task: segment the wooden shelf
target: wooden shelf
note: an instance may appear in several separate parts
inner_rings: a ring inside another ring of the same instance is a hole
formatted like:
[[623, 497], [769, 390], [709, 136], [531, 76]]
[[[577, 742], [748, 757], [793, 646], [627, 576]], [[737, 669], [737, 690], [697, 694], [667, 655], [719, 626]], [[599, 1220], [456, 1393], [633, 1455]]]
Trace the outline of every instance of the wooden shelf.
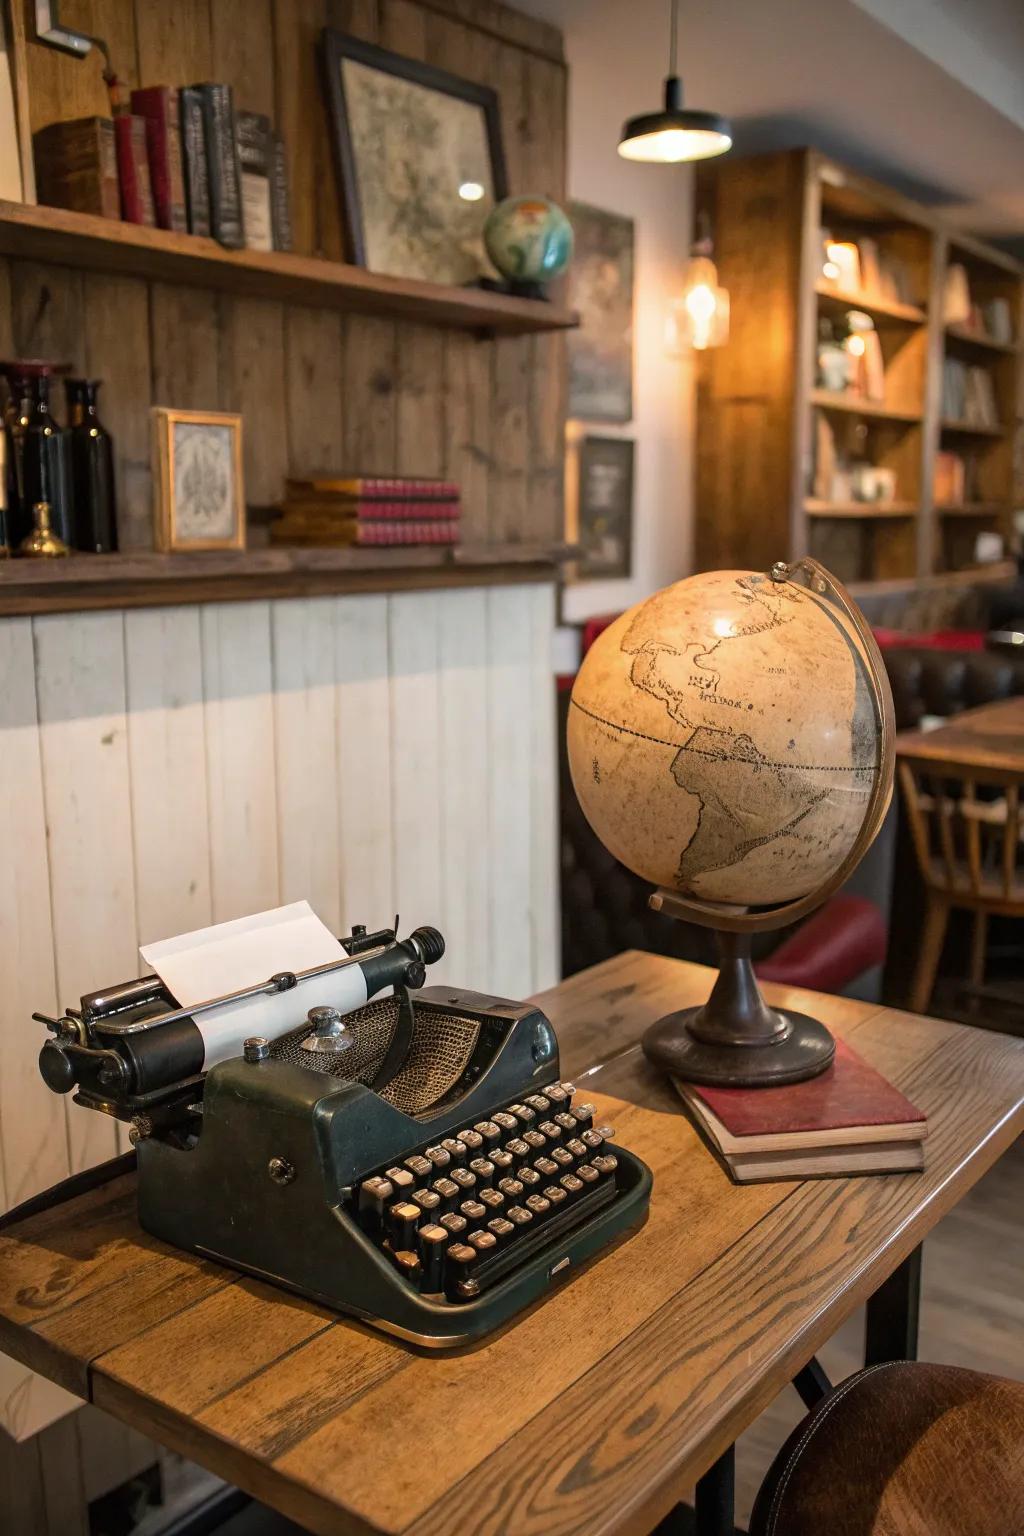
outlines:
[[1006, 510], [1006, 504], [1002, 502], [973, 502], [957, 504], [936, 504], [935, 509], [938, 514], [942, 516], [973, 517], [988, 518], [1001, 515]]
[[379, 275], [353, 265], [284, 253], [227, 250], [212, 239], [151, 228], [50, 207], [28, 205], [0, 200], [0, 254], [227, 291], [231, 293], [407, 319], [493, 336], [565, 330], [579, 323], [576, 315], [554, 303], [519, 298], [475, 288], [452, 287]]
[[1004, 355], [1015, 355], [1018, 351], [1018, 346], [1014, 343], [1003, 343], [988, 337], [960, 324], [946, 324], [945, 329], [946, 340], [953, 340], [968, 345]]
[[815, 388], [810, 393], [811, 402], [821, 408], [855, 414], [874, 419], [911, 423], [920, 423], [922, 419], [921, 413], [891, 407], [856, 396], [832, 392]]
[[828, 302], [836, 308], [861, 310], [874, 318], [895, 321], [913, 325], [925, 324], [927, 320], [927, 312], [919, 306], [890, 301], [878, 296], [841, 290], [822, 279], [815, 284], [815, 291], [819, 298]]
[[942, 432], [997, 438], [1002, 436], [1010, 429], [1005, 425], [988, 426], [943, 418], [940, 424]]
[[78, 555], [52, 561], [14, 559], [0, 563], [0, 617], [97, 609], [184, 605], [206, 602], [472, 586], [513, 585], [554, 579], [557, 561], [570, 553], [566, 548], [506, 544], [452, 548], [354, 549], [264, 548], [231, 553]]
[[910, 501], [894, 501], [887, 503], [875, 503], [851, 501], [845, 502], [831, 502], [808, 497], [803, 505], [807, 516], [826, 518], [869, 518], [873, 519], [890, 518], [903, 518], [917, 516], [919, 509], [918, 504]]

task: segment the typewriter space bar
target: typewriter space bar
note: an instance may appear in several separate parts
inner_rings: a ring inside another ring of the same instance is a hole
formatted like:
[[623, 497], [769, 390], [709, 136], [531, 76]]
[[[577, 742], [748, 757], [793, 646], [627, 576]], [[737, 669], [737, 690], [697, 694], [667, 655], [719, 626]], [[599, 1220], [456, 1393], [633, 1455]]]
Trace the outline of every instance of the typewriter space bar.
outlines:
[[587, 1218], [612, 1202], [618, 1190], [613, 1179], [609, 1180], [577, 1201], [567, 1210], [545, 1220], [536, 1232], [527, 1237], [520, 1238], [508, 1249], [485, 1260], [475, 1268], [473, 1274], [481, 1289], [485, 1290], [525, 1264], [531, 1257], [559, 1238], [571, 1234], [585, 1224]]

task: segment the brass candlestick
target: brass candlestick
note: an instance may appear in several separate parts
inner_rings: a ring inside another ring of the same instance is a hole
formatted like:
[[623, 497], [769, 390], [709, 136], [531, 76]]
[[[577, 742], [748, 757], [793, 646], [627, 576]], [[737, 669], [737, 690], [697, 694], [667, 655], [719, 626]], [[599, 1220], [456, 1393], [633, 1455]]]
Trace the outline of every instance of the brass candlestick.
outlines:
[[68, 556], [70, 552], [68, 547], [53, 530], [50, 521], [51, 511], [49, 503], [43, 501], [35, 504], [33, 509], [34, 525], [33, 531], [20, 544], [20, 554], [31, 557], [53, 558]]

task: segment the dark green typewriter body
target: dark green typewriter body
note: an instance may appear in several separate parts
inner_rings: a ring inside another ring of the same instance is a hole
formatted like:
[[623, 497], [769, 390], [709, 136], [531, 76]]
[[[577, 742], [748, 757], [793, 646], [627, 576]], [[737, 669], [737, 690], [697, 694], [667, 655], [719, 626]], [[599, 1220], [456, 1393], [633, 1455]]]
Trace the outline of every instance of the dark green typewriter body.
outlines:
[[140, 1216], [147, 1231], [432, 1347], [458, 1346], [493, 1330], [645, 1218], [651, 1183], [649, 1170], [598, 1123], [584, 1095], [560, 1080], [557, 1042], [549, 1021], [534, 1006], [450, 988], [437, 987], [373, 1001], [344, 1020], [351, 1047], [334, 1056], [303, 1049], [310, 1023], [273, 1042], [264, 1060], [232, 1059], [209, 1071], [191, 1122], [139, 1140]]

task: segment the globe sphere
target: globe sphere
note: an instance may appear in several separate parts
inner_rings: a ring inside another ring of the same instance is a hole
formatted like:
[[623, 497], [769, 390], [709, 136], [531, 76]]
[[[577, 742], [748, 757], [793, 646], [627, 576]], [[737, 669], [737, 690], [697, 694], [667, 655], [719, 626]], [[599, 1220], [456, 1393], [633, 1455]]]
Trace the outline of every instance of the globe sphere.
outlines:
[[524, 282], [547, 282], [559, 276], [567, 268], [573, 252], [573, 231], [567, 216], [554, 202], [540, 195], [510, 197], [493, 208], [484, 226], [484, 240], [488, 255], [500, 273], [509, 280]]
[[573, 784], [589, 825], [613, 855], [645, 880], [704, 902], [759, 906], [798, 900], [822, 886], [851, 851], [867, 816], [882, 765], [882, 735], [876, 686], [856, 630], [837, 606], [797, 583], [754, 572], [726, 571], [691, 576], [657, 593], [625, 613], [598, 637], [583, 661], [572, 691], [568, 725], [568, 752]]

